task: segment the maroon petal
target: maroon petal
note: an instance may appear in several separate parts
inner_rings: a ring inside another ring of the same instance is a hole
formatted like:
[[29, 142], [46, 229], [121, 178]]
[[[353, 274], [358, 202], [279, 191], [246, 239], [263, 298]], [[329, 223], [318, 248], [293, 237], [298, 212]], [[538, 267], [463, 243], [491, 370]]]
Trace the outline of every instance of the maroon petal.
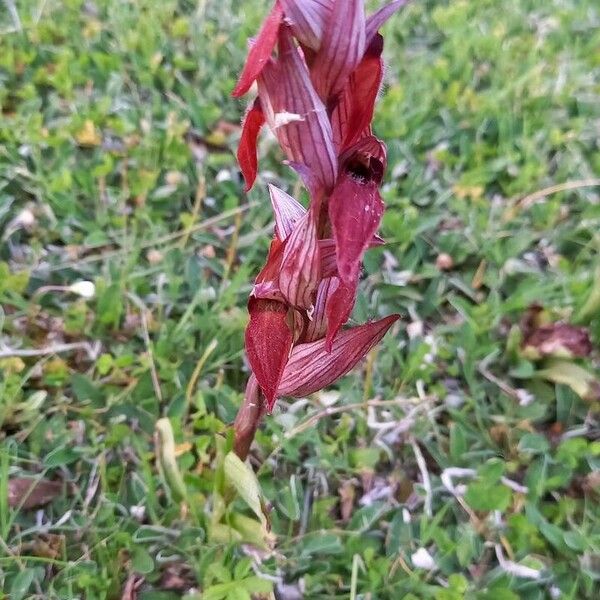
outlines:
[[368, 46], [382, 25], [398, 10], [407, 4], [410, 0], [395, 0], [381, 8], [368, 18], [366, 22], [366, 43]]
[[292, 347], [293, 339], [292, 332], [288, 325], [288, 309], [283, 303], [272, 300], [255, 299], [251, 297], [248, 306], [250, 320], [245, 333], [245, 345], [248, 359], [254, 374], [267, 400], [270, 411], [275, 401], [278, 387]]
[[259, 99], [256, 99], [244, 117], [241, 136], [237, 152], [237, 157], [245, 182], [245, 192], [249, 191], [253, 187], [257, 172], [257, 139], [265, 120], [260, 103]]
[[320, 254], [315, 223], [311, 212], [304, 215], [286, 241], [279, 277], [279, 286], [284, 296], [292, 306], [309, 310], [312, 308], [315, 294], [320, 278]]
[[331, 351], [334, 340], [341, 327], [347, 322], [352, 312], [355, 303], [358, 284], [358, 275], [355, 280], [348, 284], [338, 278], [334, 279], [336, 285], [332, 286], [333, 291], [328, 297], [326, 305], [327, 330], [326, 341], [326, 350]]
[[369, 46], [362, 60], [356, 69], [351, 75], [332, 114], [332, 125], [335, 145], [341, 152], [349, 147], [361, 138], [370, 133], [376, 99], [381, 85], [383, 70], [383, 63], [381, 56], [383, 45], [383, 38], [378, 35]]
[[292, 232], [298, 221], [303, 217], [306, 212], [305, 208], [291, 196], [282, 190], [271, 184], [268, 186], [275, 217], [275, 232], [277, 237], [282, 241], [286, 239]]
[[319, 49], [325, 28], [331, 14], [333, 5], [333, 0], [281, 0], [285, 13], [286, 19], [291, 25], [294, 36], [303, 44], [315, 50]]
[[283, 15], [283, 11], [279, 1], [280, 0], [276, 0], [275, 4], [264, 22], [260, 31], [250, 50], [245, 64], [236, 86], [232, 94], [235, 97], [239, 97], [245, 94], [260, 74], [262, 70], [271, 56], [276, 42], [279, 29]]
[[324, 32], [322, 43], [311, 67], [311, 77], [316, 90], [322, 99], [327, 103], [329, 99], [342, 90], [346, 84], [350, 75], [360, 62], [365, 51], [365, 25], [364, 0], [334, 0], [333, 9]]
[[357, 279], [362, 255], [370, 244], [378, 227], [384, 208], [376, 182], [371, 180], [366, 181], [347, 173], [343, 173], [330, 198], [329, 205], [329, 214], [336, 243], [338, 272], [341, 278], [347, 285], [351, 285]]
[[378, 321], [370, 323], [343, 331], [336, 338], [329, 353], [326, 348], [326, 341], [322, 339], [310, 343], [300, 344], [294, 347], [286, 366], [277, 392], [278, 396], [304, 396], [312, 393], [329, 385], [352, 369], [382, 338], [394, 322], [398, 319], [400, 315], [392, 315]]
[[324, 105], [313, 88], [306, 65], [298, 48], [293, 45], [289, 30], [282, 29], [279, 39], [279, 60], [271, 62], [266, 66], [258, 80], [259, 93], [266, 118], [277, 137], [288, 159], [306, 166], [312, 173], [323, 189], [329, 191], [333, 186], [337, 173], [337, 157], [334, 149], [331, 126]]
[[260, 283], [276, 281], [281, 267], [281, 264], [285, 247], [285, 243], [284, 243], [276, 237], [271, 243], [266, 263], [256, 278], [256, 284]]

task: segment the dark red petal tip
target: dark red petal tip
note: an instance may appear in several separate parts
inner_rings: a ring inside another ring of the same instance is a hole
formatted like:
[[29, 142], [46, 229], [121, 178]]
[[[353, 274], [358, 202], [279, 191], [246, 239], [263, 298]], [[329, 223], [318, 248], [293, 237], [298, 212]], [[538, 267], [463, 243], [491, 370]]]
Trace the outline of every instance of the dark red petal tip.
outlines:
[[259, 100], [257, 99], [253, 104], [244, 117], [241, 136], [237, 152], [237, 158], [245, 183], [245, 191], [248, 192], [252, 187], [256, 178], [258, 165], [257, 152], [257, 146], [258, 136], [265, 120]]
[[276, 43], [280, 25], [283, 17], [283, 12], [279, 0], [277, 0], [274, 6], [265, 21], [259, 33], [250, 50], [245, 64], [236, 86], [232, 93], [232, 97], [239, 97], [248, 92], [252, 84], [260, 74], [265, 65], [271, 56]]

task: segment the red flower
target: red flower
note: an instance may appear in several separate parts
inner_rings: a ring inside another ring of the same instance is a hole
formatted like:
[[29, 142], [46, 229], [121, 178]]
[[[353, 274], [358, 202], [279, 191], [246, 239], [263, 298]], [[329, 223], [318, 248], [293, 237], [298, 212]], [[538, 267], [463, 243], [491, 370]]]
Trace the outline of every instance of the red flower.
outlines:
[[347, 372], [378, 342], [397, 319], [396, 315], [340, 332], [354, 306], [364, 250], [381, 242], [376, 234], [384, 208], [379, 190], [386, 164], [385, 145], [371, 134], [371, 121], [383, 71], [382, 53], [383, 39], [377, 30], [406, 0], [389, 3], [367, 19], [364, 13], [364, 0], [277, 0], [249, 51], [248, 58], [233, 95], [244, 95], [256, 80], [259, 94], [245, 118], [237, 157], [248, 189], [252, 188], [257, 172], [257, 138], [265, 121], [276, 136], [290, 166], [299, 173], [310, 195], [310, 206], [308, 210], [283, 191], [269, 185], [275, 217], [275, 235], [265, 267], [258, 276], [248, 304], [250, 320], [246, 333], [246, 348], [250, 365], [271, 410], [278, 395], [307, 395], [329, 384]]

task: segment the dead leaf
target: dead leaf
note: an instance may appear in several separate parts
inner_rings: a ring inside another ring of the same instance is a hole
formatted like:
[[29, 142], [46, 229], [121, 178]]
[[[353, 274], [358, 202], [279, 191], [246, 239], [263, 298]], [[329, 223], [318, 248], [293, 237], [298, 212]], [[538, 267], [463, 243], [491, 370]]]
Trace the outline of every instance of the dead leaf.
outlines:
[[64, 551], [65, 545], [65, 536], [48, 533], [41, 533], [31, 541], [26, 543], [21, 546], [21, 553], [28, 553], [34, 556], [55, 560], [61, 557]]
[[340, 510], [342, 521], [347, 522], [351, 518], [354, 506], [354, 503], [356, 492], [353, 482], [350, 480], [343, 483], [338, 492], [340, 500]]
[[131, 574], [126, 581], [121, 596], [121, 600], [138, 600], [138, 592], [145, 580], [144, 577], [138, 574]]
[[83, 147], [93, 147], [101, 145], [102, 140], [101, 136], [97, 130], [92, 120], [87, 119], [84, 124], [81, 130], [75, 134], [75, 139], [78, 144]]
[[164, 590], [187, 592], [191, 588], [196, 586], [197, 582], [192, 569], [184, 563], [176, 562], [167, 564], [161, 576], [159, 587]]
[[468, 199], [477, 200], [481, 198], [484, 192], [483, 186], [474, 186], [462, 185], [456, 184], [453, 188], [454, 194], [460, 199]]
[[15, 508], [20, 507], [25, 510], [39, 507], [49, 503], [63, 491], [63, 483], [58, 481], [52, 481], [45, 479], [38, 479], [23, 477], [14, 477], [9, 479], [8, 486], [8, 503], [11, 508]]
[[579, 358], [589, 356], [592, 350], [592, 344], [587, 329], [583, 327], [574, 326], [567, 323], [558, 322], [533, 328], [523, 340], [521, 349], [524, 357], [530, 360], [538, 360], [545, 357], [568, 358]]

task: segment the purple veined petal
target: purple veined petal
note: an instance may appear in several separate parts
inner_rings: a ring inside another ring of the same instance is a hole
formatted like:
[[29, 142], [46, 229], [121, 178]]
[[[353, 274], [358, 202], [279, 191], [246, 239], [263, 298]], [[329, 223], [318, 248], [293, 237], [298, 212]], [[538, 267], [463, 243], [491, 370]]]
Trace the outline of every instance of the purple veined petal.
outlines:
[[347, 82], [349, 77], [362, 60], [365, 50], [365, 25], [364, 0], [334, 0], [333, 10], [325, 28], [321, 45], [315, 57], [311, 67], [311, 77], [316, 91], [326, 104], [339, 92], [343, 89]]
[[351, 285], [358, 277], [362, 255], [370, 245], [378, 228], [384, 209], [376, 181], [370, 180], [365, 180], [345, 172], [341, 176], [330, 198], [328, 209], [336, 244], [338, 273], [343, 282], [347, 285]]
[[282, 241], [286, 239], [292, 232], [298, 221], [306, 214], [306, 210], [300, 203], [287, 193], [273, 185], [269, 183], [268, 187], [275, 218], [275, 235]]
[[249, 52], [245, 65], [234, 90], [231, 96], [239, 97], [245, 94], [250, 88], [252, 84], [257, 78], [272, 54], [276, 42], [279, 29], [283, 15], [283, 11], [279, 1], [280, 0], [276, 0], [275, 4], [264, 22], [262, 27]]
[[291, 36], [287, 28], [282, 28], [279, 39], [279, 60], [268, 62], [258, 80], [259, 94], [263, 111], [283, 150], [289, 160], [305, 165], [314, 175], [320, 186], [327, 192], [332, 189], [337, 175], [337, 158], [333, 143], [331, 126], [325, 107], [312, 86], [307, 67], [298, 48], [293, 44]]
[[324, 337], [327, 331], [327, 324], [326, 309], [327, 301], [331, 294], [335, 290], [337, 277], [324, 277], [320, 282], [318, 287], [311, 320], [309, 321], [302, 338], [303, 342], [312, 342], [320, 339]]
[[333, 4], [333, 0], [281, 0], [287, 22], [291, 25], [294, 36], [302, 43], [314, 50], [318, 50], [322, 39], [326, 24], [331, 14]]
[[332, 277], [337, 275], [337, 267], [336, 246], [334, 238], [327, 238], [318, 240], [321, 262], [321, 277], [324, 278]]
[[384, 6], [367, 18], [366, 25], [366, 43], [367, 47], [382, 25], [398, 10], [406, 5], [411, 0], [396, 0]]
[[318, 286], [321, 268], [319, 247], [314, 219], [310, 210], [298, 222], [291, 235], [287, 238], [279, 275], [279, 287], [286, 300], [294, 307], [311, 310], [313, 306], [314, 296]]
[[284, 370], [277, 393], [278, 396], [305, 396], [315, 392], [329, 385], [350, 371], [383, 337], [400, 315], [391, 315], [380, 320], [342, 331], [334, 341], [330, 353], [326, 348], [326, 342], [323, 338], [310, 343], [299, 344], [294, 347]]

